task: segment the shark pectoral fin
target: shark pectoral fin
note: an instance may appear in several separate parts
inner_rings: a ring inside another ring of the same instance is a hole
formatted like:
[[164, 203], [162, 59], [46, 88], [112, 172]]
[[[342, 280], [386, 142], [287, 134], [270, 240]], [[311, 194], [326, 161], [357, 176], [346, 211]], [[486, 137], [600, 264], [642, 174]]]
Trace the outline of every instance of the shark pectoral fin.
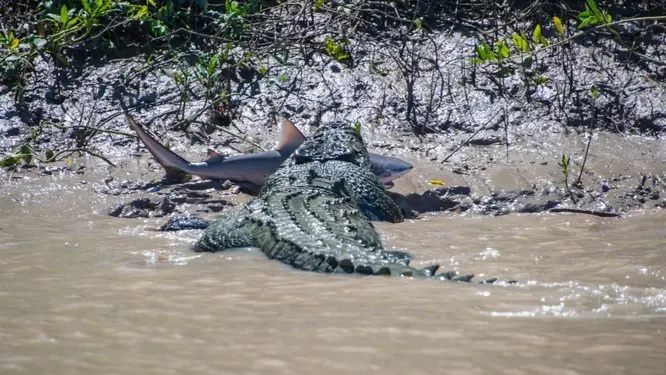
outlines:
[[306, 138], [296, 126], [287, 118], [283, 117], [281, 120], [280, 131], [280, 140], [275, 149], [277, 151], [290, 150], [294, 150], [300, 146], [305, 140]]
[[262, 186], [249, 182], [236, 182], [236, 184], [240, 187], [241, 191], [245, 193], [250, 195], [257, 196], [261, 190]]
[[166, 167], [162, 166], [165, 171], [165, 174], [162, 179], [163, 183], [168, 185], [171, 184], [175, 184], [185, 182], [191, 180], [192, 176], [186, 173], [181, 170], [176, 168]]
[[207, 148], [207, 154], [205, 158], [204, 157], [203, 162], [220, 162], [225, 159], [225, 157], [214, 150], [209, 148], [208, 150]]

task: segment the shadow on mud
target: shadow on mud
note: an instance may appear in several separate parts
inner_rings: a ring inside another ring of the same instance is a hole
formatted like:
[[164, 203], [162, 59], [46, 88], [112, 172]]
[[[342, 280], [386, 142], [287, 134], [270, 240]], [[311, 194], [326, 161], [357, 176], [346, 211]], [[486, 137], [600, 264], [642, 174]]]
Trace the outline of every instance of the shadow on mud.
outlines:
[[[496, 191], [486, 195], [477, 196], [469, 186], [440, 187], [420, 193], [401, 194], [394, 192], [388, 193], [401, 209], [405, 218], [414, 219], [423, 214], [439, 212], [495, 216], [517, 213], [565, 212], [587, 214], [603, 217], [618, 217], [632, 209], [651, 208], [666, 208], [666, 186], [657, 175], [644, 178], [639, 184], [624, 183], [629, 180], [619, 178], [607, 181], [596, 189], [577, 189], [570, 191], [563, 188], [540, 188]], [[116, 182], [110, 179], [97, 192], [109, 195], [143, 195], [142, 197], [130, 199], [108, 210], [108, 214], [115, 217], [132, 218], [165, 217], [173, 214], [204, 215], [211, 218], [217, 213], [236, 205], [240, 192], [249, 193], [236, 185], [228, 182], [197, 180], [178, 184], [164, 185], [159, 182], [126, 181]], [[576, 204], [571, 201], [573, 193]]]

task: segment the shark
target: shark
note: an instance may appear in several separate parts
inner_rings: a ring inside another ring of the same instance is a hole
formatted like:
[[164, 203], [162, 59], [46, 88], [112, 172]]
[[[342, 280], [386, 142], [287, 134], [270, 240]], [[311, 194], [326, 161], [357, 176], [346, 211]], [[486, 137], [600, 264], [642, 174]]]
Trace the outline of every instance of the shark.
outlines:
[[[258, 193], [267, 180], [280, 166], [307, 138], [288, 118], [281, 118], [279, 143], [271, 150], [230, 156], [223, 156], [211, 149], [207, 150], [207, 157], [201, 162], [190, 162], [167, 148], [153, 137], [130, 115], [125, 113], [130, 127], [165, 171], [164, 182], [171, 183], [183, 181], [189, 174], [208, 180], [228, 180], [239, 185], [246, 191]], [[403, 160], [393, 157], [370, 153], [370, 158], [372, 165], [372, 170], [386, 187], [392, 187], [394, 180], [404, 175], [413, 169], [413, 165]]]

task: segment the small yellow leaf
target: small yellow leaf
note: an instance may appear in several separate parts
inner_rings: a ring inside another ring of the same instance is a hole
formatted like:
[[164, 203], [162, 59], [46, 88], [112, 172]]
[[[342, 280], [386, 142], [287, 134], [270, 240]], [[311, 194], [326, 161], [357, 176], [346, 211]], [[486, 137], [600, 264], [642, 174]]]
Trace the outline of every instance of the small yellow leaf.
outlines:
[[564, 31], [563, 26], [561, 21], [558, 16], [553, 16], [553, 22], [556, 29], [561, 35], [564, 35]]
[[17, 48], [19, 44], [19, 40], [18, 38], [14, 38], [11, 43], [10, 47], [12, 48], [10, 49], [14, 49]]
[[442, 181], [437, 179], [431, 179], [429, 182], [429, 184], [437, 186], [443, 186], [446, 184]]

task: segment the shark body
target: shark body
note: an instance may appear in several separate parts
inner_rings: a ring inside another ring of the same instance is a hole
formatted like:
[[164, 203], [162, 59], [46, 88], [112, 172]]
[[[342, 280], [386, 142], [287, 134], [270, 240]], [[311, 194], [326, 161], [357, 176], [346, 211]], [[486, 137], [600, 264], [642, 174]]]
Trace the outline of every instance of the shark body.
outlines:
[[[290, 120], [282, 118], [280, 129], [280, 140], [278, 144], [273, 150], [225, 157], [210, 149], [207, 157], [203, 162], [195, 163], [190, 162], [170, 150], [146, 132], [130, 115], [126, 114], [130, 126], [152, 155], [164, 169], [166, 173], [164, 180], [168, 182], [181, 181], [187, 175], [195, 175], [205, 179], [216, 180], [227, 180], [237, 183], [247, 190], [257, 193], [267, 180], [292, 153], [307, 139]], [[409, 172], [414, 167], [409, 163], [398, 158], [369, 153], [373, 171], [384, 185], [393, 186], [392, 181]]]

